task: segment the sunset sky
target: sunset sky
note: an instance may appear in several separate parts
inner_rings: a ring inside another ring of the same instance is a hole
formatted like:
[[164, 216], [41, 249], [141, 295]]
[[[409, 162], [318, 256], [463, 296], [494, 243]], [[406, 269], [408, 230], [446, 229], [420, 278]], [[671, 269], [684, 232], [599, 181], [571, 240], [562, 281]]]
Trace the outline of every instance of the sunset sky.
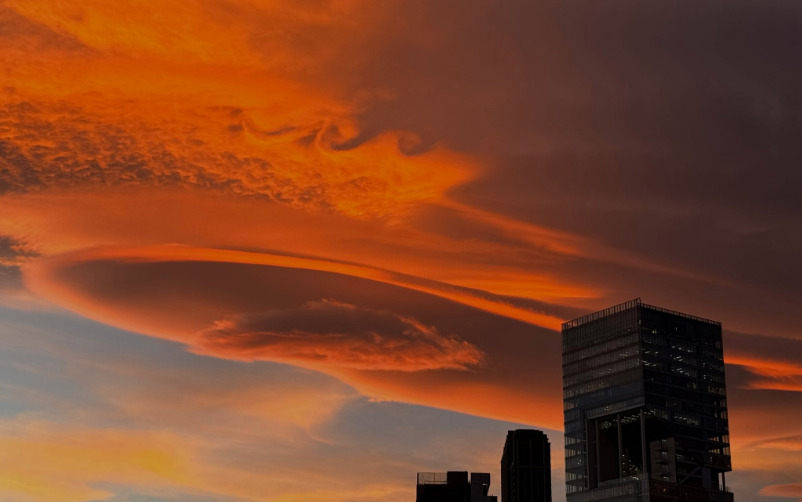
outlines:
[[723, 322], [733, 471], [726, 476], [738, 502], [802, 501], [802, 64], [802, 4], [797, 0], [644, 1], [218, 0], [0, 0], [0, 500], [7, 502], [169, 501], [412, 502], [416, 471], [467, 470], [492, 473], [491, 492], [500, 494], [498, 468], [507, 429], [543, 428], [551, 439], [554, 500], [564, 501], [560, 322], [633, 298]]

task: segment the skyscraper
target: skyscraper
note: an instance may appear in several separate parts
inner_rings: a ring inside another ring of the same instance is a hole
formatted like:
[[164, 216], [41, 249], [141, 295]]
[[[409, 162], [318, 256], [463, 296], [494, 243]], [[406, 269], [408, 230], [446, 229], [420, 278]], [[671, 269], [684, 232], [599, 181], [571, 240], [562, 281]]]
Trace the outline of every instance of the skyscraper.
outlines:
[[506, 440], [501, 461], [501, 502], [551, 502], [550, 446], [547, 436], [542, 431], [527, 429], [509, 430]]
[[566, 478], [567, 502], [589, 502], [597, 500], [671, 502], [677, 501], [732, 502], [734, 496], [726, 490], [725, 473], [731, 470], [721, 328], [720, 323], [646, 304], [637, 299], [564, 323], [562, 327]]
[[469, 474], [465, 471], [449, 471], [445, 473], [439, 472], [421, 472], [417, 473], [416, 502], [497, 502], [497, 496], [488, 495], [490, 483], [490, 473], [473, 473]]

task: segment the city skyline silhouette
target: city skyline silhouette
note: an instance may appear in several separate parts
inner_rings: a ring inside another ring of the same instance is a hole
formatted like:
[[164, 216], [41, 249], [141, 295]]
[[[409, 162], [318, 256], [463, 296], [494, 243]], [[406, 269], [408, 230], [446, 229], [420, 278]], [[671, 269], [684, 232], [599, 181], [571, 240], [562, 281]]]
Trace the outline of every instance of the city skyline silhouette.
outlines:
[[[666, 475], [729, 486], [739, 502], [802, 501], [802, 335], [799, 331], [802, 296], [802, 205], [799, 198], [802, 67], [798, 64], [802, 3], [785, 0], [612, 1], [245, 0], [6, 0], [0, 11], [0, 502], [409, 502], [416, 496], [415, 472], [489, 473], [495, 495], [501, 496], [501, 458], [508, 431], [537, 429], [549, 436], [552, 501], [566, 502], [562, 324], [637, 297], [671, 311], [692, 313], [721, 323], [726, 395], [706, 419], [695, 401], [648, 403], [641, 416], [588, 410], [599, 429], [584, 446], [627, 456], [614, 470], [595, 469], [597, 485], [650, 470], [652, 452], [673, 456]], [[721, 420], [725, 409], [729, 438], [712, 433], [719, 455], [693, 473], [682, 464], [691, 449], [667, 422]], [[654, 361], [686, 373], [685, 390], [706, 369], [681, 362]]]

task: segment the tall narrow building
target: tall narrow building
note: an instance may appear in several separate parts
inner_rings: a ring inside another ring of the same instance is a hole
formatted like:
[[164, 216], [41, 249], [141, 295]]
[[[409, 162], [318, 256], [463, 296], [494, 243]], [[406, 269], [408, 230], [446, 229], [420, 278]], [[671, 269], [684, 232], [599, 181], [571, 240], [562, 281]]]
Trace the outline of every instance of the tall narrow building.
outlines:
[[501, 502], [551, 502], [551, 496], [550, 445], [546, 434], [539, 430], [525, 429], [509, 430], [506, 440], [501, 461]]
[[616, 501], [661, 502], [691, 501], [704, 502], [733, 502], [733, 496], [725, 486], [725, 473], [731, 471], [721, 323], [645, 304], [637, 299], [562, 324], [566, 485], [568, 502]]

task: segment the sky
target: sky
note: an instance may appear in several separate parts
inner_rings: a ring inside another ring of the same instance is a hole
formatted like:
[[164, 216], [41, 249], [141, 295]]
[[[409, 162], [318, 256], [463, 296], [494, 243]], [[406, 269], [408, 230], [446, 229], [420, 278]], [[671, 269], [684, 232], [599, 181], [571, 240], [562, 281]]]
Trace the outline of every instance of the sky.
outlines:
[[413, 501], [416, 471], [460, 470], [492, 473], [491, 492], [500, 493], [498, 471], [506, 430], [525, 427], [543, 428], [551, 438], [554, 500], [563, 500], [560, 323], [631, 298], [723, 322], [733, 468], [726, 479], [740, 502], [802, 501], [802, 266], [802, 203], [799, 196], [802, 122], [802, 4], [794, 0], [606, 1], [187, 0], [180, 2], [130, 0], [0, 0], [0, 499], [11, 502], [300, 501]]

